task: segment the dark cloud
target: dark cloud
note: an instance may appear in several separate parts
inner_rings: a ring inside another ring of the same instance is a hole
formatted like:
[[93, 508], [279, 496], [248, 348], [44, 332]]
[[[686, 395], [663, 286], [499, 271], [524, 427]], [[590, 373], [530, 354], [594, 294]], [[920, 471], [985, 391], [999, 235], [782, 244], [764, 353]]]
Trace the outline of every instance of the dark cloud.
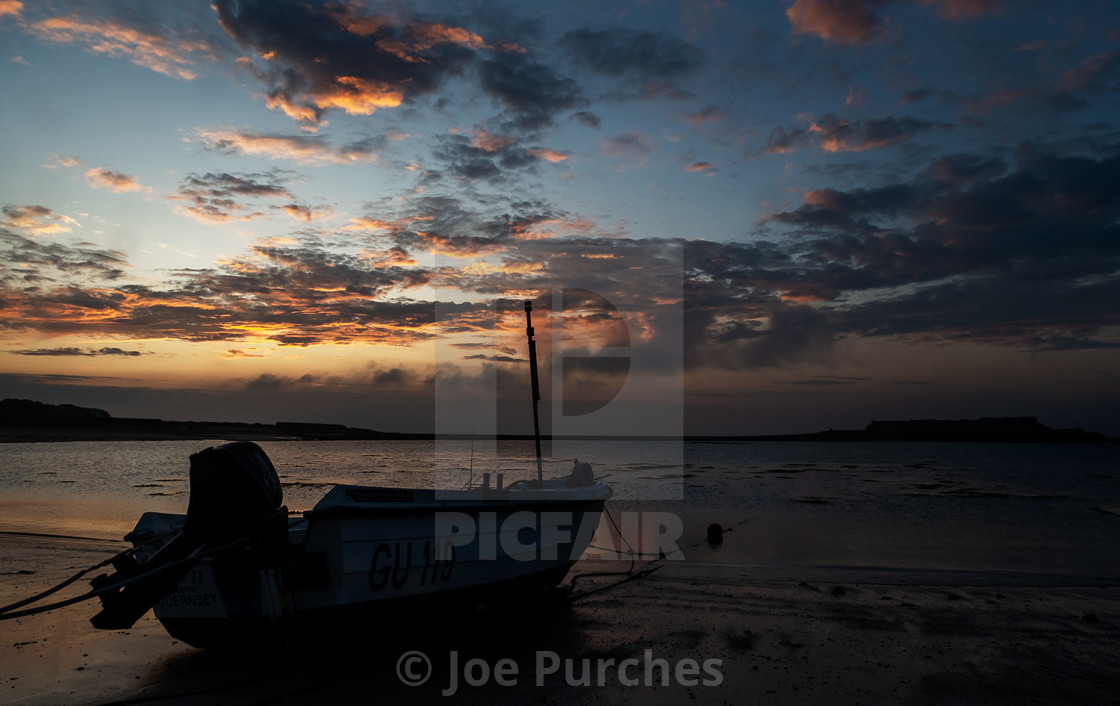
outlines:
[[975, 181], [983, 181], [997, 177], [1004, 173], [1008, 165], [1003, 159], [996, 157], [971, 154], [955, 154], [936, 159], [931, 165], [930, 170], [933, 177], [939, 180], [959, 184], [965, 184]]
[[63, 348], [18, 350], [8, 351], [10, 353], [31, 356], [113, 356], [134, 357], [143, 355], [142, 351], [126, 350], [116, 347], [105, 347], [98, 349], [82, 349], [75, 347], [61, 347]]
[[[1013, 165], [986, 155], [955, 155], [936, 160], [913, 181], [866, 189], [811, 191], [800, 208], [774, 215], [768, 222], [788, 227], [803, 239], [784, 246], [774, 244], [728, 245], [691, 261], [710, 282], [707, 291], [724, 294], [754, 315], [761, 295], [830, 302], [822, 308], [837, 332], [971, 340], [1043, 350], [1113, 345], [1111, 327], [1120, 324], [1114, 306], [1120, 263], [1120, 196], [1110, 185], [1120, 180], [1120, 156], [1097, 158], [1057, 154], [1036, 144], [1018, 148]], [[755, 328], [724, 330], [753, 334]], [[856, 292], [874, 292], [875, 296], [853, 297]]]
[[249, 391], [268, 391], [291, 386], [297, 383], [297, 379], [267, 373], [263, 373], [245, 383], [245, 389]]
[[986, 92], [965, 97], [962, 102], [966, 113], [965, 118], [977, 124], [983, 124], [984, 117], [991, 113], [999, 111], [1021, 113], [1025, 110], [1043, 111], [1047, 113], [1066, 113], [1085, 109], [1092, 105], [1094, 100], [1117, 92], [1117, 84], [1114, 79], [1120, 68], [1120, 50], [1112, 49], [1089, 56], [1056, 75], [1031, 76], [1029, 82], [1011, 80]]
[[690, 43], [647, 31], [636, 31], [618, 27], [596, 30], [584, 28], [567, 32], [559, 39], [559, 45], [576, 64], [595, 73], [612, 78], [626, 80], [633, 84], [629, 93], [643, 98], [666, 94], [672, 97], [681, 90], [675, 81], [701, 67], [705, 62], [704, 52]]
[[[295, 197], [285, 184], [292, 178], [293, 173], [280, 170], [271, 170], [263, 173], [213, 173], [187, 175], [182, 181], [177, 195], [174, 199], [188, 202], [179, 211], [200, 220], [212, 222], [224, 222], [230, 220], [249, 220], [265, 214], [261, 209], [282, 211], [297, 220], [310, 221], [325, 211], [294, 201]], [[285, 200], [289, 203], [263, 205], [258, 202], [264, 199]]]
[[[716, 298], [702, 294], [703, 287], [687, 290], [686, 328], [691, 334], [685, 341], [685, 362], [690, 367], [710, 367], [733, 370], [781, 367], [804, 362], [826, 363], [831, 360], [835, 329], [829, 315], [807, 305], [790, 305], [772, 299], [765, 304], [749, 300], [767, 298], [734, 296], [721, 302]], [[734, 319], [747, 316], [753, 317], [749, 323]], [[762, 318], [762, 323], [754, 323], [755, 318]]]
[[241, 45], [267, 59], [253, 67], [257, 77], [268, 85], [268, 103], [301, 120], [318, 121], [326, 110], [339, 109], [354, 114], [369, 114], [381, 108], [392, 107], [437, 89], [449, 76], [460, 73], [486, 44], [482, 38], [465, 28], [427, 20], [399, 6], [386, 15], [367, 14], [362, 6], [255, 0], [221, 0], [215, 4], [221, 26]]
[[505, 355], [472, 354], [474, 355], [463, 356], [463, 360], [483, 360], [491, 362], [510, 363], [524, 363], [528, 362], [528, 359]]
[[[318, 122], [326, 111], [339, 110], [364, 116], [382, 109], [406, 105], [440, 88], [453, 75], [479, 79], [482, 89], [503, 104], [508, 125], [513, 129], [533, 131], [551, 123], [556, 113], [584, 105], [577, 83], [543, 64], [528, 58], [523, 47], [499, 34], [503, 31], [520, 31], [482, 11], [475, 18], [492, 36], [484, 37], [457, 20], [435, 19], [396, 5], [379, 14], [357, 4], [311, 4], [292, 2], [222, 0], [216, 4], [220, 23], [239, 44], [256, 52], [264, 61], [252, 62], [252, 72], [268, 86], [267, 103], [300, 121]], [[532, 38], [532, 31], [518, 37]]]
[[[0, 228], [0, 246], [3, 250], [0, 259], [0, 286], [33, 292], [37, 287], [48, 284], [66, 282], [76, 278], [109, 281], [119, 280], [123, 277], [128, 263], [124, 254], [118, 251], [98, 248], [91, 243], [83, 242], [72, 244], [29, 238], [4, 229]], [[51, 213], [49, 208], [33, 207], [39, 216]]]
[[568, 111], [584, 108], [588, 103], [576, 81], [560, 74], [546, 65], [532, 60], [520, 54], [509, 54], [481, 62], [479, 72], [482, 89], [501, 103], [506, 109], [506, 124], [511, 130], [532, 133], [553, 124], [556, 115]]
[[329, 248], [317, 237], [295, 245], [265, 242], [253, 247], [248, 255], [233, 259], [213, 269], [182, 270], [160, 288], [132, 283], [101, 289], [62, 283], [52, 285], [38, 284], [17, 289], [9, 276], [0, 294], [5, 328], [56, 334], [89, 334], [95, 332], [139, 338], [173, 338], [192, 341], [266, 339], [285, 345], [307, 345], [325, 342], [372, 341], [393, 344], [405, 344], [434, 336], [424, 328], [434, 323], [434, 305], [403, 298], [402, 293], [427, 282], [431, 274], [419, 267], [369, 266], [360, 248], [341, 240]]
[[474, 181], [486, 181], [492, 184], [499, 184], [515, 176], [514, 172], [537, 165], [542, 161], [531, 148], [524, 147], [517, 138], [490, 134], [480, 129], [472, 136], [462, 135], [441, 135], [433, 152], [434, 157], [444, 163], [443, 174]]
[[768, 138], [765, 151], [770, 154], [788, 153], [805, 146], [818, 146], [826, 152], [855, 152], [889, 146], [906, 141], [923, 132], [952, 129], [952, 124], [911, 117], [889, 117], [850, 121], [831, 114], [826, 114], [808, 124], [788, 127], [776, 126], [772, 129]]
[[855, 376], [817, 375], [811, 377], [797, 380], [785, 381], [786, 384], [809, 386], [839, 386], [850, 385], [870, 380], [871, 378]]
[[596, 115], [588, 111], [578, 111], [572, 114], [571, 119], [575, 120], [585, 125], [585, 126], [597, 129], [601, 127], [601, 119]]

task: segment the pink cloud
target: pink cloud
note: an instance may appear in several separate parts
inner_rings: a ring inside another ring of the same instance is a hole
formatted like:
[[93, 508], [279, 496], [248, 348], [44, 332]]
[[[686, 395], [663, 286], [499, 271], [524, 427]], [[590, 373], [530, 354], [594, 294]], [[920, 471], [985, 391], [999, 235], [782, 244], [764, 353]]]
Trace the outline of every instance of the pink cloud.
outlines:
[[90, 168], [84, 175], [91, 188], [106, 188], [118, 193], [138, 191], [145, 190], [134, 176], [108, 170], [98, 167]]
[[881, 28], [882, 20], [873, 11], [884, 3], [880, 0], [797, 0], [786, 12], [795, 33], [811, 34], [843, 44], [861, 44], [869, 42], [877, 36]]

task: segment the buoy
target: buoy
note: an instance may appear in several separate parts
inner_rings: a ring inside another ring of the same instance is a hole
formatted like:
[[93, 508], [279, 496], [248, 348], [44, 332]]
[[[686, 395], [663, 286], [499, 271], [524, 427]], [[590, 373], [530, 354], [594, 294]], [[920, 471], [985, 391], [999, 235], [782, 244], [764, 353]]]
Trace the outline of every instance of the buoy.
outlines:
[[717, 522], [712, 524], [707, 527], [707, 541], [711, 544], [718, 544], [722, 543], [724, 529]]

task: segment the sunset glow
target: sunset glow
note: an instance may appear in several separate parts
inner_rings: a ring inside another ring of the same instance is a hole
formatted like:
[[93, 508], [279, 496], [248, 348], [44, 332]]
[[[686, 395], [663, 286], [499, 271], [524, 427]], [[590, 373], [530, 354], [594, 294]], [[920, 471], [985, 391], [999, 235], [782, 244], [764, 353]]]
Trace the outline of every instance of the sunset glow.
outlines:
[[[523, 299], [533, 299], [545, 378], [567, 358], [627, 357], [633, 390], [658, 391], [676, 374], [684, 389], [636, 411], [657, 420], [676, 404], [688, 434], [755, 434], [861, 426], [872, 419], [1035, 415], [1048, 425], [1120, 433], [1120, 134], [1117, 130], [1120, 15], [1109, 3], [1045, 3], [1024, 8], [988, 1], [716, 3], [697, 14], [676, 5], [605, 4], [552, 13], [528, 6], [227, 1], [189, 5], [1, 1], [4, 166], [0, 194], [0, 396], [101, 407], [117, 416], [338, 423], [402, 431], [431, 429], [435, 404], [470, 405], [484, 379], [525, 376]], [[587, 384], [609, 368], [570, 363]]]

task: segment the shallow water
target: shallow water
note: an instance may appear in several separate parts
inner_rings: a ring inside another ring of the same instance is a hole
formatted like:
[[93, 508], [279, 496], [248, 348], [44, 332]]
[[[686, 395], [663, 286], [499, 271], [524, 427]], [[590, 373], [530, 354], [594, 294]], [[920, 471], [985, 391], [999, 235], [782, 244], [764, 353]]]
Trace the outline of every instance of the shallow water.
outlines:
[[[620, 523], [642, 517], [647, 541], [658, 512], [681, 518], [684, 533], [677, 542], [685, 561], [759, 564], [769, 566], [832, 566], [1033, 573], [1071, 578], [1117, 576], [1120, 558], [1120, 447], [1106, 445], [901, 443], [697, 443], [615, 442], [557, 442], [543, 463], [546, 477], [566, 474], [575, 458], [592, 462], [616, 492], [608, 506]], [[120, 538], [144, 511], [184, 512], [187, 504], [189, 455], [218, 441], [148, 441], [144, 442], [80, 442], [0, 445], [0, 531]], [[461, 487], [485, 473], [503, 473], [505, 482], [536, 476], [531, 442], [296, 441], [262, 443], [281, 476], [288, 507], [307, 510], [334, 484]], [[705, 528], [714, 521], [730, 529], [720, 546], [705, 542]], [[622, 548], [604, 524], [595, 544]]]

